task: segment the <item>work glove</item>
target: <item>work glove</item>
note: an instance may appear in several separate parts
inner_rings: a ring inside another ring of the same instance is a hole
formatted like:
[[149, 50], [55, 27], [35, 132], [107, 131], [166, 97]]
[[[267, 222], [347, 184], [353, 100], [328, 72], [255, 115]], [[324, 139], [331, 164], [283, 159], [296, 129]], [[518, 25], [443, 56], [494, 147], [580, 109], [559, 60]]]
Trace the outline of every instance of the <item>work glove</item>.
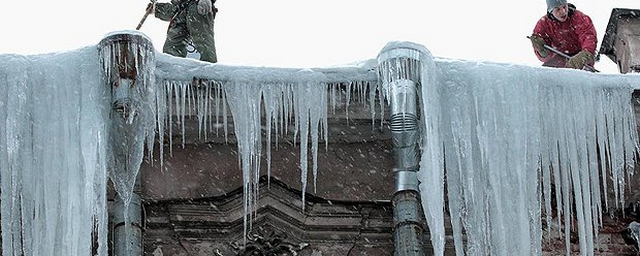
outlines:
[[587, 64], [592, 63], [594, 60], [594, 55], [588, 51], [586, 50], [582, 50], [577, 54], [572, 57], [566, 62], [565, 67], [570, 68], [579, 69], [583, 69], [586, 63]]
[[211, 0], [198, 0], [198, 2], [197, 9], [199, 14], [204, 15], [208, 14], [212, 12], [212, 7], [213, 5]]
[[154, 3], [150, 3], [147, 5], [146, 12], [150, 14], [154, 13], [155, 9], [155, 5]]
[[543, 58], [547, 57], [549, 54], [549, 50], [544, 47], [545, 43], [544, 39], [543, 38], [536, 34], [532, 34], [529, 38], [530, 38], [532, 45], [536, 52]]

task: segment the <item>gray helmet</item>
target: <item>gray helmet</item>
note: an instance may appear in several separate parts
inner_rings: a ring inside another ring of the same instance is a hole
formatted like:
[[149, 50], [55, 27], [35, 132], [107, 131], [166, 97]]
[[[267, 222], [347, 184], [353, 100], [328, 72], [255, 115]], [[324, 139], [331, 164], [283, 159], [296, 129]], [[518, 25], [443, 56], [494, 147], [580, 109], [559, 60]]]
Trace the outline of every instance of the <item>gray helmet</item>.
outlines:
[[547, 6], [547, 10], [548, 12], [552, 12], [554, 8], [568, 3], [567, 2], [566, 0], [546, 0]]

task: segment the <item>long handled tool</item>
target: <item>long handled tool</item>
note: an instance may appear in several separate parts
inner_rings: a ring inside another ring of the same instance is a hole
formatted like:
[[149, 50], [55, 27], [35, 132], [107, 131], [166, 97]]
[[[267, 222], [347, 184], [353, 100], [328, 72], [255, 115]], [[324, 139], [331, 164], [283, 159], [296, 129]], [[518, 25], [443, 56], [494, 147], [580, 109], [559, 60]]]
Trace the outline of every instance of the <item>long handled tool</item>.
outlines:
[[136, 30], [139, 30], [142, 26], [149, 15], [155, 9], [155, 5], [157, 0], [151, 0], [152, 5], [153, 3], [153, 8], [151, 8], [147, 9], [144, 15], [139, 23], [136, 28]]
[[[562, 52], [555, 48], [548, 45], [544, 44], [544, 47], [549, 50], [567, 59], [568, 60], [572, 57]], [[590, 65], [586, 64], [584, 64], [584, 69], [588, 71], [595, 72], [601, 72], [599, 71]]]
[[[568, 60], [572, 57], [565, 53], [553, 47], [546, 44], [542, 45], [547, 49], [567, 59]], [[583, 69], [593, 72], [601, 72], [599, 71], [590, 65], [586, 64], [585, 63]], [[527, 38], [530, 38], [530, 36], [527, 36]]]

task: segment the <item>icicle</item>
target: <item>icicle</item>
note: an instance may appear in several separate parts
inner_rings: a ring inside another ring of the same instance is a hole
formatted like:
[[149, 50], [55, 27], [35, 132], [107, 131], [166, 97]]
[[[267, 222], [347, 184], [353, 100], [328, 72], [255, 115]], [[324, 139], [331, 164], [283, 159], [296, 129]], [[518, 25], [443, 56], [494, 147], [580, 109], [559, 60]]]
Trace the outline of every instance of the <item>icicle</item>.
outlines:
[[[164, 146], [165, 142], [164, 140], [165, 130], [167, 126], [167, 115], [172, 116], [168, 113], [168, 109], [167, 105], [171, 103], [167, 99], [168, 95], [166, 82], [161, 80], [156, 82], [154, 87], [158, 88], [155, 95], [156, 99], [156, 128], [156, 132], [158, 136], [159, 146], [159, 158], [161, 169], [162, 171], [164, 160]], [[148, 155], [153, 156], [152, 151]]]
[[[615, 201], [618, 207], [624, 200], [624, 187], [633, 155], [637, 150], [637, 137], [633, 112], [629, 100], [631, 92], [627, 79], [600, 77], [571, 73], [564, 70], [530, 69], [522, 67], [480, 63], [475, 65], [463, 62], [441, 61], [437, 63], [442, 74], [434, 86], [422, 95], [426, 99], [425, 117], [442, 116], [438, 132], [444, 137], [449, 203], [457, 255], [501, 255], [515, 250], [522, 254], [540, 255], [541, 251], [540, 204], [544, 206], [548, 236], [555, 232], [552, 222], [557, 221], [556, 226], [564, 226], [563, 230], [567, 253], [570, 249], [569, 234], [576, 230], [579, 236], [581, 254], [592, 255], [599, 228], [603, 225], [601, 199], [606, 197], [607, 183], [600, 184], [600, 176], [606, 174], [613, 181]], [[426, 97], [442, 92], [441, 108], [429, 104], [436, 99]], [[437, 145], [427, 144], [423, 152], [443, 150]], [[461, 248], [463, 230], [467, 236], [466, 251]], [[598, 162], [610, 164], [604, 170], [599, 170]], [[438, 167], [426, 163], [430, 171]], [[558, 217], [555, 221], [551, 219], [552, 214]], [[550, 202], [555, 201], [555, 210]], [[389, 77], [381, 76], [383, 81]], [[424, 83], [423, 89], [430, 84]]]
[[296, 91], [295, 96], [295, 106], [297, 127], [300, 132], [300, 163], [302, 190], [302, 200], [305, 201], [305, 196], [307, 184], [307, 170], [308, 138], [311, 137], [313, 164], [314, 189], [315, 187], [315, 180], [317, 173], [317, 159], [318, 129], [321, 124], [321, 118], [325, 117], [322, 113], [326, 113], [326, 87], [322, 85], [309, 81], [295, 86]]
[[[119, 135], [109, 138], [117, 140], [124, 139], [126, 147], [112, 149], [121, 153], [123, 157], [112, 156], [117, 171], [112, 173], [119, 195], [123, 196], [126, 202], [132, 188], [142, 159], [144, 142], [150, 140], [147, 144], [152, 149], [155, 133], [152, 124], [156, 122], [153, 109], [155, 98], [148, 98], [149, 91], [154, 96], [153, 84], [154, 84], [153, 68], [149, 68], [155, 60], [154, 55], [143, 53], [151, 49], [138, 48], [136, 43], [123, 42], [119, 43], [105, 44], [105, 50], [111, 52], [101, 56], [110, 56], [114, 59], [102, 59], [103, 72], [109, 83], [118, 82], [118, 91], [113, 91], [114, 97], [126, 97], [113, 99], [120, 101], [124, 110], [121, 114], [126, 116], [122, 119], [114, 118], [113, 130]], [[133, 77], [121, 78], [116, 75], [112, 65], [125, 68], [123, 72], [128, 75], [129, 72], [134, 72]], [[125, 50], [133, 55], [133, 66], [125, 59], [129, 55], [120, 55], [122, 46], [130, 48]], [[119, 147], [123, 143], [115, 142], [116, 147]], [[118, 115], [115, 112], [112, 116]], [[115, 61], [108, 63], [105, 61]]]
[[108, 103], [104, 101], [107, 93], [99, 78], [100, 67], [95, 47], [87, 47], [73, 52], [38, 56], [0, 55], [0, 135], [0, 171], [2, 246], [2, 255], [92, 255], [92, 236], [99, 242], [99, 248], [95, 248], [99, 255], [106, 255], [106, 235], [92, 232], [96, 229], [106, 232], [107, 223], [106, 212], [106, 162], [103, 157], [107, 150], [97, 143], [105, 132], [106, 107]]
[[251, 215], [254, 209], [253, 207], [258, 197], [257, 189], [259, 173], [260, 159], [261, 136], [260, 115], [261, 111], [260, 107], [261, 93], [260, 85], [254, 82], [249, 81], [225, 84], [224, 89], [233, 118], [235, 133], [238, 145], [238, 155], [241, 165], [243, 174], [243, 178], [244, 218], [244, 226], [245, 238], [247, 231], [247, 224], [252, 220], [247, 217]]
[[[267, 179], [268, 187], [270, 187], [271, 173], [271, 158], [272, 136], [276, 136], [276, 142], [277, 140], [277, 123], [279, 119], [279, 109], [282, 96], [283, 84], [274, 84], [262, 91], [263, 95], [265, 110], [266, 143], [267, 167]], [[275, 134], [271, 129], [276, 128]]]
[[331, 114], [335, 114], [336, 106], [337, 108], [337, 103], [339, 99], [338, 92], [339, 88], [339, 84], [337, 83], [333, 83], [329, 84], [329, 91], [330, 91], [329, 95], [331, 110]]

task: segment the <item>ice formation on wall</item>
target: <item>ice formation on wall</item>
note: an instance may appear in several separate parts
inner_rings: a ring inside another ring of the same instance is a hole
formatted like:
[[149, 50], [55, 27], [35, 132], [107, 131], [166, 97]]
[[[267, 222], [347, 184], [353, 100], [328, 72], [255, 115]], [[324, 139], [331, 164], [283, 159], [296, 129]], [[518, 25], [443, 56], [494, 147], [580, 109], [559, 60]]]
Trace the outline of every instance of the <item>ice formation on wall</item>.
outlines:
[[[431, 58], [416, 57], [427, 62], [408, 70], [397, 70], [393, 72], [414, 72], [421, 79], [423, 136], [420, 178], [422, 199], [436, 255], [442, 255], [444, 246], [444, 211], [451, 216], [457, 255], [506, 255], [514, 250], [523, 254], [541, 254], [542, 212], [548, 222], [577, 222], [582, 253], [591, 255], [603, 209], [624, 204], [624, 188], [637, 147], [637, 135], [630, 97], [632, 90], [640, 84], [640, 77], [631, 75], [601, 75], [573, 70], [541, 68], [495, 63], [483, 63]], [[95, 46], [65, 53], [33, 56], [0, 55], [0, 174], [2, 245], [3, 255], [13, 255], [22, 250], [28, 255], [106, 255], [106, 171], [115, 165], [109, 147], [112, 137], [112, 95], [101, 76], [104, 69], [99, 63], [112, 63], [114, 58], [99, 60]], [[143, 140], [151, 144], [155, 135], [163, 142], [164, 131], [171, 128], [172, 118], [183, 124], [185, 116], [196, 115], [203, 136], [222, 127], [227, 135], [226, 111], [231, 113], [245, 185], [245, 210], [253, 209], [252, 200], [256, 198], [261, 156], [270, 152], [262, 148], [280, 133], [293, 132], [299, 141], [301, 153], [300, 166], [303, 192], [307, 190], [307, 170], [318, 171], [315, 163], [320, 140], [327, 137], [327, 112], [334, 108], [337, 98], [359, 93], [359, 99], [367, 98], [374, 116], [377, 74], [371, 65], [306, 70], [212, 65], [156, 53], [155, 76], [141, 79], [155, 82], [154, 91], [134, 91], [152, 98], [140, 99], [144, 113], [139, 120], [122, 118], [123, 123], [144, 122], [134, 134], [134, 148], [126, 165], [129, 170], [139, 167]], [[128, 171], [125, 175], [111, 174], [121, 180], [120, 193], [126, 196], [136, 180]], [[615, 197], [600, 203], [609, 187], [615, 191]], [[306, 165], [309, 151], [314, 162], [311, 168]], [[602, 183], [598, 176], [606, 176], [612, 183]], [[466, 246], [462, 240], [462, 233], [467, 235]], [[598, 163], [607, 163], [606, 168], [599, 168]], [[449, 209], [443, 209], [447, 198]]]
[[[76, 51], [32, 56], [0, 55], [0, 158], [2, 255], [92, 255], [92, 250], [106, 256], [107, 248], [107, 219], [106, 190], [108, 159], [107, 143], [108, 137], [108, 93], [99, 76], [99, 63], [96, 47], [87, 47]], [[91, 248], [95, 244], [100, 244], [99, 248]]]
[[[565, 226], [564, 230], [546, 230], [564, 234], [568, 251], [570, 227], [577, 227], [582, 255], [592, 255], [594, 251], [593, 243], [602, 224], [602, 210], [609, 208], [601, 204], [608, 186], [614, 186], [615, 197], [603, 202], [615, 202], [616, 206], [624, 205], [624, 187], [628, 176], [633, 172], [634, 158], [638, 145], [631, 93], [640, 83], [638, 76], [599, 75], [581, 71], [565, 69], [536, 68], [494, 63], [478, 63], [437, 59], [437, 70], [424, 70], [423, 74], [436, 76], [435, 86], [425, 84], [423, 90], [425, 124], [423, 157], [420, 174], [423, 205], [428, 205], [428, 201], [447, 197], [455, 241], [457, 255], [507, 255], [514, 251], [524, 255], [541, 255], [542, 217], [546, 217], [546, 226], [551, 228], [551, 221], [574, 224]], [[448, 194], [434, 193], [432, 187], [441, 187], [446, 182]], [[443, 233], [439, 233], [442, 239], [432, 239], [435, 248], [443, 248]], [[446, 179], [441, 175], [435, 180], [434, 170], [446, 170]], [[426, 215], [439, 216], [431, 209], [425, 209]], [[444, 154], [444, 161], [431, 157]], [[466, 246], [463, 246], [462, 232], [466, 235]]]
[[153, 151], [155, 132], [156, 117], [155, 113], [156, 105], [153, 71], [155, 61], [153, 49], [149, 49], [150, 45], [136, 43], [116, 41], [117, 37], [107, 37], [99, 49], [101, 69], [101, 75], [105, 84], [110, 90], [111, 109], [109, 126], [111, 134], [110, 139], [110, 162], [115, 164], [109, 168], [109, 174], [116, 190], [124, 200], [126, 205], [130, 200], [133, 189], [143, 156], [146, 142], [149, 155]]

